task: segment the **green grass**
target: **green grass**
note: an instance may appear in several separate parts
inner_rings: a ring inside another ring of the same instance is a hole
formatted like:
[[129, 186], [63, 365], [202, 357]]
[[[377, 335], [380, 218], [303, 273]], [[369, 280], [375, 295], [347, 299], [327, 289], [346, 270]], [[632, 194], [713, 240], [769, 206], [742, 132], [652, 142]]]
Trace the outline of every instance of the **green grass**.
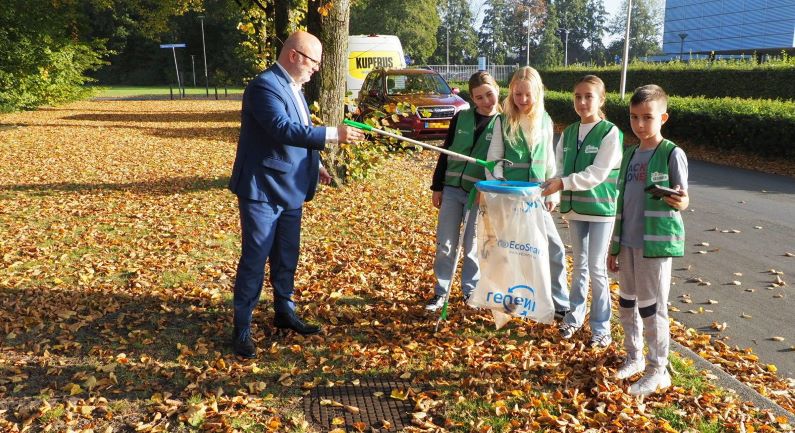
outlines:
[[672, 406], [665, 407], [655, 411], [655, 415], [659, 418], [666, 420], [672, 428], [678, 431], [682, 431], [689, 426], [686, 420], [682, 414], [685, 413], [676, 405], [670, 405]]
[[692, 365], [692, 361], [672, 353], [669, 357], [669, 361], [675, 373], [672, 377], [672, 381], [673, 385], [682, 387], [686, 389], [691, 390], [697, 395], [703, 393], [708, 387], [708, 382], [700, 372]]
[[[98, 86], [93, 88], [96, 92], [95, 97], [123, 97], [149, 95], [170, 95], [170, 90], [167, 84], [162, 86]], [[186, 95], [206, 95], [206, 89], [203, 87], [195, 87], [189, 86], [185, 89]], [[228, 87], [227, 90], [230, 94], [234, 93], [237, 94], [242, 93], [243, 88], [239, 87]], [[215, 89], [211, 86], [210, 91], [210, 97], [214, 97], [215, 93]], [[219, 95], [224, 95], [224, 87], [219, 87], [218, 90]], [[173, 90], [176, 96], [177, 92], [174, 85]]]
[[65, 407], [61, 404], [56, 405], [58, 406], [53, 407], [45, 412], [40, 418], [42, 422], [47, 423], [61, 418], [65, 413]]
[[169, 288], [173, 288], [178, 287], [185, 283], [195, 281], [195, 276], [190, 273], [182, 271], [164, 271], [162, 274], [162, 282], [163, 286]]
[[231, 427], [242, 432], [249, 433], [259, 433], [267, 431], [263, 424], [257, 423], [254, 419], [247, 415], [243, 415], [243, 416], [232, 418], [231, 423]]
[[666, 420], [672, 428], [678, 431], [683, 431], [689, 428], [694, 429], [701, 433], [722, 433], [726, 432], [725, 428], [716, 422], [708, 422], [696, 420], [691, 417], [690, 419], [684, 416], [684, 413], [679, 406], [674, 404], [670, 406], [659, 409], [654, 412], [658, 418]]
[[499, 416], [494, 415], [494, 410], [492, 405], [481, 400], [466, 400], [457, 403], [450, 408], [448, 415], [456, 422], [463, 424], [463, 427], [458, 431], [468, 431], [470, 426], [474, 426], [482, 422], [482, 425], [486, 425], [491, 427], [493, 432], [498, 433], [510, 431], [510, 417], [505, 415]]

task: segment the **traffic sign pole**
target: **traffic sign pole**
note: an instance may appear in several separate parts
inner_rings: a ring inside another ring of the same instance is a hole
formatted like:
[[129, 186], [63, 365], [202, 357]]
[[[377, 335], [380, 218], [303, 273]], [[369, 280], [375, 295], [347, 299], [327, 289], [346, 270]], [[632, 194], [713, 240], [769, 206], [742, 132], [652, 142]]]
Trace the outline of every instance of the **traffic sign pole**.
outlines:
[[182, 87], [180, 78], [179, 73], [177, 60], [176, 55], [176, 48], [185, 48], [187, 44], [181, 43], [174, 44], [160, 44], [160, 48], [166, 49], [167, 48], [171, 48], [172, 50], [175, 66], [176, 75], [177, 79], [178, 89], [184, 97], [184, 92], [181, 91]]

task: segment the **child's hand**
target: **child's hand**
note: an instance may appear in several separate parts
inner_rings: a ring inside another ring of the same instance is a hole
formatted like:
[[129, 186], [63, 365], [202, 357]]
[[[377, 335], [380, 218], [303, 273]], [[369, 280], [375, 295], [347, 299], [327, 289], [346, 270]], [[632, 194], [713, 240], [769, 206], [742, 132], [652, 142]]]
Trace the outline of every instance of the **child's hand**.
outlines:
[[607, 262], [608, 270], [612, 272], [618, 272], [619, 270], [618, 257], [617, 255], [609, 255], [608, 258]]
[[681, 188], [681, 185], [675, 185], [674, 189], [681, 192], [681, 195], [672, 195], [664, 197], [663, 200], [670, 206], [681, 211], [687, 209], [689, 202], [689, 197], [686, 191]]
[[324, 166], [320, 166], [319, 171], [319, 182], [324, 185], [328, 185], [332, 183], [332, 178], [325, 167]]
[[442, 197], [442, 191], [434, 191], [432, 194], [432, 204], [435, 208], [439, 209], [441, 207]]
[[548, 180], [541, 185], [542, 191], [542, 196], [547, 196], [555, 193], [563, 189], [563, 181], [559, 178], [554, 178]]

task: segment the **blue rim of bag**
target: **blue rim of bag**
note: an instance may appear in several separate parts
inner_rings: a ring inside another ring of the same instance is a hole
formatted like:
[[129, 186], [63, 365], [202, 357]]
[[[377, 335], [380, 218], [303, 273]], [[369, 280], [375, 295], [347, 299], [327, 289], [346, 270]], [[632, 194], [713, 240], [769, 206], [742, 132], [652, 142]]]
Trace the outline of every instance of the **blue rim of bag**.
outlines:
[[540, 183], [535, 182], [519, 181], [486, 180], [477, 182], [475, 186], [479, 191], [503, 194], [516, 195], [527, 195], [531, 190], [540, 186]]

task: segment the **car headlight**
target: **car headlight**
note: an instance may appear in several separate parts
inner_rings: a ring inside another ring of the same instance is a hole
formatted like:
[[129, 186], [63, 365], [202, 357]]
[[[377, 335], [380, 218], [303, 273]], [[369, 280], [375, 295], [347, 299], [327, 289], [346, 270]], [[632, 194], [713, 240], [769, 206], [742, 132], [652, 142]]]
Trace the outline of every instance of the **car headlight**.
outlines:
[[465, 102], [464, 104], [458, 107], [457, 108], [456, 112], [469, 109], [470, 108], [470, 104]]

